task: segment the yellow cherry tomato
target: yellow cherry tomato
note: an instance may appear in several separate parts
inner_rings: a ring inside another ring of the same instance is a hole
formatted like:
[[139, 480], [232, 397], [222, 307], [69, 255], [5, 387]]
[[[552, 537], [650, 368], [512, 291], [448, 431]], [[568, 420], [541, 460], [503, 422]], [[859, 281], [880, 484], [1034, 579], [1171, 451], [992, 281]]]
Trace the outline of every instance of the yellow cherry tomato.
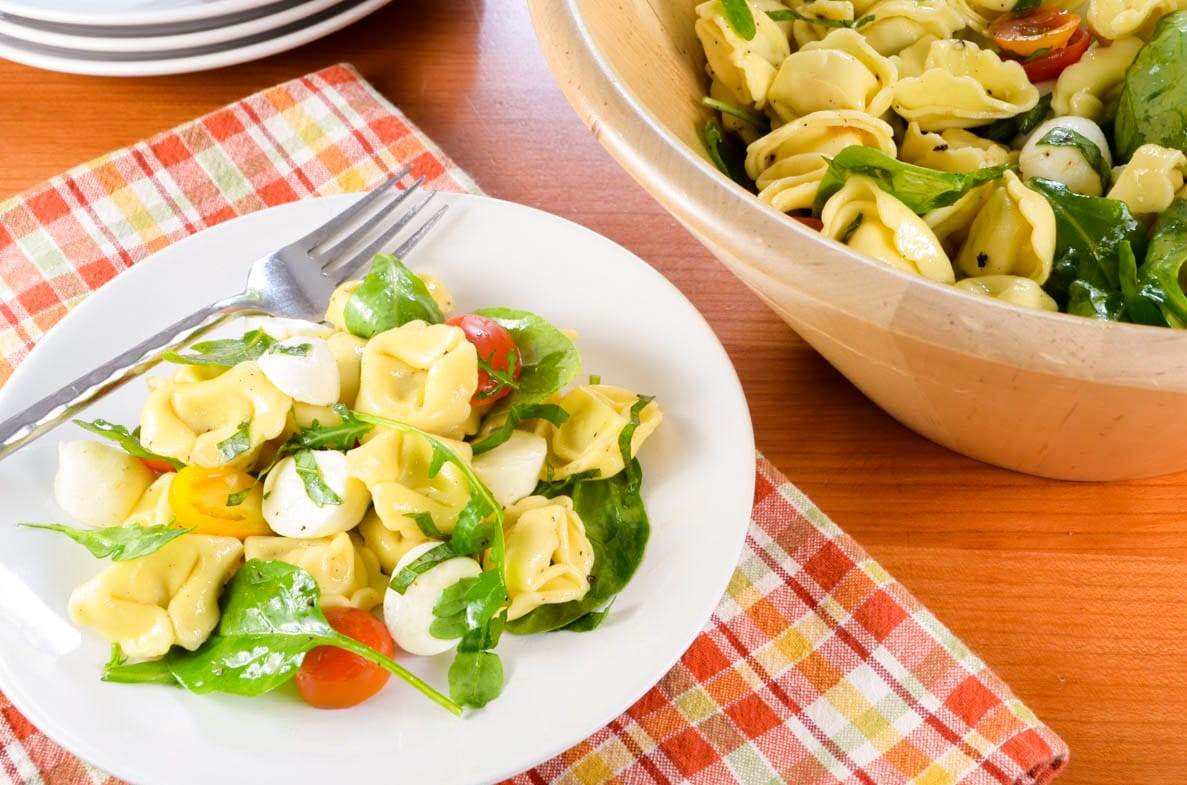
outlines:
[[194, 527], [197, 533], [241, 538], [272, 533], [262, 514], [262, 485], [246, 472], [230, 467], [208, 468], [188, 465], [179, 471], [170, 485], [169, 504], [179, 526], [186, 528]]

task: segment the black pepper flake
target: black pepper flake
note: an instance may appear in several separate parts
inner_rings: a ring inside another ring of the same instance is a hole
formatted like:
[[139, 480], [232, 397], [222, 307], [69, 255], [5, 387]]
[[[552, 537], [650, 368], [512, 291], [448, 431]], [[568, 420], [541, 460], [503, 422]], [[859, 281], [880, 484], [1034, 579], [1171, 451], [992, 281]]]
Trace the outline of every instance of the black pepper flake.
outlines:
[[979, 252], [976, 257], [976, 261], [978, 268], [983, 269], [987, 266], [989, 260], [989, 256], [984, 252]]
[[933, 147], [933, 152], [944, 152], [949, 150], [949, 146], [946, 142], [942, 144], [939, 144]]

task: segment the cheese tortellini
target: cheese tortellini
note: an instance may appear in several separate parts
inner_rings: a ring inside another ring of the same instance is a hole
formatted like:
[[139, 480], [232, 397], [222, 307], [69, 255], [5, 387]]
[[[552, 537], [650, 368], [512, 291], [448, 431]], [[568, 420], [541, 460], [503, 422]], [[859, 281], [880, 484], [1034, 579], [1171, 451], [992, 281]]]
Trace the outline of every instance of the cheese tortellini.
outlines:
[[[620, 387], [599, 384], [577, 387], [555, 402], [569, 414], [568, 419], [559, 426], [540, 420], [537, 432], [548, 441], [548, 452], [545, 476], [560, 479], [596, 470], [600, 478], [609, 478], [621, 472], [625, 466], [618, 438], [630, 421], [630, 411], [639, 399], [635, 393]], [[658, 404], [652, 400], [638, 412], [639, 422], [630, 442], [630, 456], [635, 456], [643, 443], [659, 426], [663, 415]]]
[[594, 563], [594, 553], [583, 524], [569, 497], [559, 496], [550, 499], [542, 496], [529, 496], [506, 510], [505, 526], [507, 588], [511, 599], [506, 618], [512, 622], [544, 604], [556, 604], [582, 599], [590, 589], [588, 577]]
[[947, 38], [963, 28], [965, 24], [958, 11], [946, 0], [882, 0], [868, 8], [862, 15], [872, 17], [871, 22], [860, 27], [859, 31], [876, 51], [884, 55], [896, 54], [926, 37]]
[[739, 104], [763, 108], [766, 103], [768, 90], [775, 77], [777, 67], [791, 53], [786, 35], [768, 15], [762, 12], [754, 13], [757, 31], [750, 41], [745, 40], [735, 33], [726, 19], [720, 0], [709, 0], [697, 6], [697, 19], [695, 30], [706, 54], [709, 75], [723, 86]]
[[836, 29], [822, 40], [807, 43], [798, 51], [785, 58], [768, 93], [771, 108], [776, 115], [785, 122], [822, 110], [857, 110], [876, 116], [883, 114], [890, 106], [893, 87], [898, 77], [896, 65], [872, 48], [862, 35], [850, 29]]
[[1052, 207], [1041, 194], [1025, 186], [1013, 172], [1006, 172], [974, 220], [956, 261], [958, 267], [965, 276], [1012, 275], [1028, 278], [1040, 283], [1045, 282], [1050, 274], [1055, 248], [1055, 220]]
[[1051, 311], [1057, 311], [1058, 307], [1055, 301], [1045, 292], [1039, 284], [1029, 278], [1012, 275], [985, 275], [987, 276], [965, 278], [956, 283], [957, 287], [968, 292], [1026, 308]]
[[1010, 163], [1016, 159], [1017, 155], [998, 143], [977, 136], [969, 131], [957, 128], [946, 129], [940, 132], [923, 132], [917, 123], [911, 122], [907, 127], [899, 154], [900, 160], [920, 166], [947, 172], [962, 173], [972, 172], [978, 169]]
[[77, 624], [94, 628], [109, 641], [119, 645], [127, 656], [142, 658], [162, 657], [174, 644], [193, 651], [203, 643], [216, 626], [219, 616], [218, 598], [222, 588], [239, 564], [244, 549], [239, 539], [188, 533], [155, 552], [138, 559], [114, 563], [96, 577], [78, 587], [69, 598], [70, 616]]
[[1126, 72], [1145, 42], [1135, 37], [1117, 40], [1106, 46], [1096, 46], [1088, 50], [1078, 62], [1070, 66], [1059, 75], [1052, 94], [1052, 107], [1057, 116], [1075, 115], [1099, 122], [1110, 120], [1115, 113]]
[[1091, 28], [1102, 38], [1115, 41], [1144, 31], [1162, 16], [1172, 11], [1181, 10], [1187, 6], [1182, 0], [1090, 0], [1087, 4], [1087, 20]]
[[343, 532], [332, 536], [318, 539], [297, 539], [275, 536], [258, 536], [245, 538], [243, 555], [248, 559], [277, 560], [296, 565], [306, 570], [316, 581], [321, 591], [321, 606], [326, 607], [351, 607], [369, 610], [381, 602], [388, 583], [381, 571], [380, 559], [364, 544], [360, 535]]
[[1187, 170], [1187, 158], [1182, 151], [1165, 148], [1155, 144], [1145, 144], [1137, 149], [1127, 164], [1114, 170], [1114, 183], [1108, 194], [1108, 198], [1124, 202], [1135, 216], [1148, 216], [1166, 210], [1184, 185], [1184, 174]]

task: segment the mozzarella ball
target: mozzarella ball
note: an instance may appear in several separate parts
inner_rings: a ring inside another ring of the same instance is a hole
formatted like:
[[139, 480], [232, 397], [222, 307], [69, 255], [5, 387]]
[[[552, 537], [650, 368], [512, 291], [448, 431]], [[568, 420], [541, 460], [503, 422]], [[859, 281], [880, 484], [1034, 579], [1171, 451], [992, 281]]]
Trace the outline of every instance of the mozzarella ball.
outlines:
[[330, 450], [311, 451], [322, 481], [343, 500], [341, 504], [318, 504], [310, 495], [299, 473], [295, 457], [291, 456], [281, 459], [268, 475], [264, 485], [263, 516], [272, 530], [282, 536], [304, 539], [325, 537], [350, 530], [360, 522], [370, 502], [370, 495], [363, 483], [347, 474], [346, 456], [342, 453]]
[[326, 339], [335, 331], [330, 326], [305, 320], [265, 316], [253, 316], [244, 318], [244, 333], [258, 329], [275, 339], [280, 340], [296, 337], [316, 337]]
[[[384, 620], [398, 647], [410, 653], [429, 656], [445, 652], [453, 648], [460, 639], [440, 639], [431, 634], [430, 627], [435, 619], [433, 609], [444, 591], [460, 580], [479, 576], [483, 570], [476, 560], [466, 557], [456, 557], [441, 562], [422, 574], [401, 594], [390, 588], [386, 592], [384, 604]], [[393, 576], [425, 553], [442, 544], [436, 541], [430, 541], [412, 548], [395, 565]]]
[[1064, 116], [1049, 120], [1037, 127], [1027, 140], [1020, 153], [1019, 163], [1023, 179], [1038, 177], [1063, 183], [1075, 192], [1091, 196], [1098, 196], [1102, 194], [1106, 185], [1096, 167], [1074, 146], [1056, 146], [1038, 143], [1053, 129], [1062, 128], [1076, 132], [1090, 141], [1099, 149], [1107, 171], [1111, 166], [1112, 159], [1106, 138], [1099, 126], [1091, 120], [1075, 116]]
[[58, 505], [72, 517], [89, 526], [102, 527], [122, 525], [154, 480], [154, 474], [138, 459], [113, 446], [86, 440], [78, 440], [59, 443], [59, 466], [54, 481], [54, 494]]
[[537, 485], [547, 454], [547, 441], [539, 435], [519, 430], [513, 432], [506, 442], [473, 458], [472, 468], [502, 506], [506, 507], [531, 494]]
[[323, 339], [310, 337], [296, 337], [283, 340], [259, 357], [258, 364], [262, 372], [277, 389], [297, 401], [315, 405], [326, 406], [338, 402], [340, 390], [339, 366], [327, 342]]

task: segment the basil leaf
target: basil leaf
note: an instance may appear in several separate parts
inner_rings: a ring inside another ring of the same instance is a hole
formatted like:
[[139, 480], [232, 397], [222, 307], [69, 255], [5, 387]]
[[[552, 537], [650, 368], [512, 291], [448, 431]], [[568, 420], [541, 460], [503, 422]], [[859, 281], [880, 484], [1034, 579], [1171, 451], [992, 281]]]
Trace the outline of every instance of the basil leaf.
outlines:
[[276, 343], [267, 350], [267, 353], [299, 357], [304, 357], [308, 355], [312, 349], [312, 344], [308, 343], [303, 343], [290, 346], [286, 346], [279, 343]]
[[1041, 97], [1036, 105], [1029, 110], [1014, 117], [999, 120], [984, 126], [970, 129], [970, 131], [984, 138], [1003, 144], [1010, 144], [1016, 137], [1028, 134], [1054, 113], [1051, 106], [1053, 96], [1049, 94]]
[[151, 452], [142, 445], [139, 439], [139, 428], [132, 432], [123, 426], [111, 423], [102, 419], [97, 419], [91, 422], [75, 419], [75, 424], [91, 433], [114, 442], [129, 454], [140, 459], [165, 462], [175, 470], [183, 469], [185, 464], [178, 460]]
[[195, 529], [189, 528], [182, 529], [164, 525], [146, 527], [136, 524], [96, 529], [81, 529], [59, 524], [44, 524], [22, 523], [23, 527], [57, 532], [65, 535], [87, 548], [95, 558], [110, 558], [114, 561], [129, 561], [154, 553], [175, 539]]
[[342, 505], [343, 499], [331, 488], [326, 483], [312, 451], [304, 449], [295, 453], [293, 457], [296, 471], [303, 483], [308, 497], [319, 507]]
[[[1187, 200], [1176, 198], [1168, 208], [1160, 214], [1154, 226], [1148, 252], [1144, 264], [1138, 269], [1136, 294], [1159, 309], [1167, 324], [1178, 329], [1187, 328], [1187, 296], [1184, 292], [1180, 272], [1187, 258]], [[1148, 315], [1148, 310], [1141, 310], [1142, 315]]]
[[875, 15], [869, 14], [855, 20], [835, 19], [807, 16], [791, 9], [767, 10], [768, 17], [775, 21], [798, 21], [817, 26], [836, 29], [859, 29], [875, 21]]
[[229, 437], [219, 442], [216, 446], [219, 456], [226, 463], [251, 450], [250, 426], [252, 420], [248, 419], [240, 423], [236, 431]]
[[1187, 150], [1187, 28], [1187, 13], [1179, 11], [1164, 16], [1158, 23], [1150, 40], [1139, 52], [1126, 72], [1114, 123], [1114, 144], [1119, 162], [1127, 161], [1141, 144], [1154, 143], [1172, 149]]
[[1096, 143], [1073, 129], [1062, 126], [1056, 126], [1042, 136], [1036, 144], [1039, 146], [1070, 147], [1078, 151], [1083, 158], [1098, 174], [1101, 181], [1102, 193], [1106, 192], [1111, 178], [1111, 169]]
[[563, 408], [555, 404], [522, 404], [513, 406], [507, 410], [507, 416], [500, 426], [485, 437], [472, 445], [473, 455], [479, 455], [493, 449], [509, 440], [516, 427], [522, 422], [537, 419], [544, 419], [556, 426], [568, 421], [569, 415]]
[[504, 679], [503, 667], [498, 655], [487, 651], [460, 652], [455, 658], [449, 669], [448, 675], [451, 697], [459, 703], [470, 706], [481, 707], [498, 697], [502, 690]]
[[224, 505], [228, 507], [233, 507], [241, 505], [246, 499], [254, 487], [254, 482], [253, 485], [241, 491], [229, 494]]
[[297, 673], [306, 653], [319, 646], [331, 646], [349, 651], [388, 670], [449, 711], [460, 716], [462, 708], [393, 660], [330, 627], [319, 605], [320, 594], [316, 581], [305, 569], [280, 561], [249, 560], [236, 574], [225, 589], [221, 619], [216, 632], [194, 652], [175, 647], [161, 660], [130, 665], [110, 663], [104, 671], [104, 681], [130, 683], [175, 683], [195, 693], [221, 692], [251, 696], [267, 693], [288, 682]]
[[702, 105], [710, 109], [733, 116], [744, 121], [762, 133], [767, 133], [770, 129], [769, 121], [764, 117], [752, 111], [705, 95], [702, 99]]
[[301, 429], [288, 440], [282, 448], [282, 452], [294, 452], [301, 449], [346, 451], [352, 449], [372, 430], [373, 426], [358, 419], [349, 408], [341, 404], [335, 404], [332, 408], [341, 420], [337, 425], [322, 426], [315, 420], [312, 427]]
[[389, 586], [398, 593], [403, 594], [419, 576], [444, 561], [459, 556], [453, 550], [448, 543], [444, 542], [424, 553], [393, 575]]
[[231, 367], [245, 361], [256, 360], [277, 342], [260, 328], [248, 332], [238, 339], [219, 339], [197, 343], [190, 347], [192, 354], [179, 354], [175, 352], [166, 352], [162, 357], [167, 361], [173, 363], [206, 366]]
[[720, 0], [726, 21], [734, 32], [743, 39], [748, 41], [753, 39], [757, 33], [756, 23], [751, 9], [747, 0]]
[[624, 468], [628, 475], [628, 480], [633, 490], [637, 490], [641, 481], [641, 475], [632, 474], [632, 470], [638, 468], [640, 464], [633, 460], [632, 449], [632, 442], [634, 434], [641, 423], [640, 417], [641, 413], [655, 398], [654, 396], [646, 396], [640, 395], [630, 408], [628, 422], [619, 433], [618, 445], [623, 462]]
[[743, 188], [753, 192], [754, 187], [745, 170], [745, 151], [739, 143], [727, 137], [717, 118], [712, 118], [701, 129], [701, 140], [710, 159], [717, 169]]
[[520, 353], [522, 368], [517, 384], [518, 388], [500, 402], [500, 406], [509, 408], [519, 404], [535, 403], [550, 397], [570, 383], [581, 370], [581, 357], [572, 340], [544, 318], [527, 311], [499, 307], [480, 309], [474, 313], [494, 320], [508, 330]]
[[368, 338], [411, 321], [420, 320], [433, 324], [443, 322], [444, 316], [422, 280], [408, 269], [398, 258], [390, 254], [377, 254], [372, 263], [372, 268], [359, 287], [348, 300], [344, 308], [344, 319], [348, 331], [359, 337]]
[[814, 212], [818, 215], [829, 198], [843, 187], [846, 180], [852, 176], [864, 176], [872, 179], [880, 189], [893, 196], [919, 215], [953, 204], [973, 188], [1001, 177], [1012, 165], [1006, 164], [981, 169], [967, 173], [944, 172], [898, 161], [873, 148], [861, 145], [852, 145], [842, 150], [829, 162], [829, 166], [818, 188], [814, 204]]
[[405, 516], [415, 521], [423, 534], [430, 539], [445, 540], [445, 534], [441, 532], [435, 524], [431, 514], [427, 512], [415, 512], [411, 513], [405, 513]]

